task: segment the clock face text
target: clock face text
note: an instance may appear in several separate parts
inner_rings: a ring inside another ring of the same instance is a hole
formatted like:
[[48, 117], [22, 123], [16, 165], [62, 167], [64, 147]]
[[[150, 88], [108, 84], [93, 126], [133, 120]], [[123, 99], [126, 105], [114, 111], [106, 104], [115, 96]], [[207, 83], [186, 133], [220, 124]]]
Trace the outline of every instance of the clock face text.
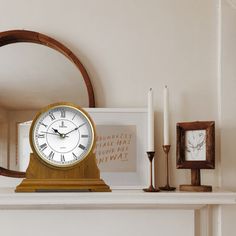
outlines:
[[65, 167], [72, 166], [84, 159], [90, 150], [93, 144], [94, 136], [93, 126], [90, 121], [84, 113], [75, 107], [63, 105], [58, 105], [41, 114], [36, 120], [33, 127], [32, 134], [33, 146], [38, 155], [46, 162], [54, 166], [61, 167]]

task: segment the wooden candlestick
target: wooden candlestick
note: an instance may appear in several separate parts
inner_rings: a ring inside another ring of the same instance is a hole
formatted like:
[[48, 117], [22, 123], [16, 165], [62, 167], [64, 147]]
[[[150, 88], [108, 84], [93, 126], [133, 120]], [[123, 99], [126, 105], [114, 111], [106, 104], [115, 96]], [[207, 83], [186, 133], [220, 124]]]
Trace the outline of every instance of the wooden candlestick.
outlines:
[[166, 185], [164, 187], [160, 187], [160, 190], [165, 191], [173, 191], [177, 188], [174, 187], [171, 187], [169, 184], [169, 167], [168, 160], [168, 156], [170, 149], [171, 145], [163, 145], [163, 149], [165, 153], [166, 159]]
[[151, 152], [147, 152], [148, 158], [150, 162], [150, 186], [147, 188], [143, 189], [143, 191], [148, 192], [157, 192], [161, 191], [159, 189], [154, 187], [153, 184], [153, 178], [152, 163], [154, 158], [155, 152], [153, 151]]

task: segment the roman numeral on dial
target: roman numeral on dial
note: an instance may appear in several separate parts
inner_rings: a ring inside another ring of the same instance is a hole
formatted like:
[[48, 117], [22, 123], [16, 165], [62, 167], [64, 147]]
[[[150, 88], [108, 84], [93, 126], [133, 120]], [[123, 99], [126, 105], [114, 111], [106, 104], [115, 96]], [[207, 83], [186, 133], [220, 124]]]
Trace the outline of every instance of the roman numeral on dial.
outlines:
[[54, 114], [50, 112], [49, 115], [51, 119], [51, 120], [55, 120], [55, 118]]
[[61, 154], [61, 162], [65, 162], [65, 158], [64, 154]]
[[66, 113], [65, 110], [61, 110], [61, 118], [65, 118], [66, 117]]
[[72, 154], [76, 161], [78, 158], [73, 152], [72, 152]]
[[40, 146], [40, 150], [42, 151], [46, 149], [47, 148], [47, 144], [45, 143], [41, 145]]
[[48, 159], [52, 160], [55, 154], [53, 151], [51, 151], [48, 157]]
[[37, 134], [36, 137], [39, 138], [45, 138], [45, 134]]
[[81, 144], [78, 146], [78, 147], [83, 150], [85, 150], [86, 147]]
[[72, 119], [73, 121], [74, 119], [77, 115], [77, 113], [75, 113]]
[[42, 122], [38, 122], [45, 127], [46, 129], [47, 127], [47, 125]]

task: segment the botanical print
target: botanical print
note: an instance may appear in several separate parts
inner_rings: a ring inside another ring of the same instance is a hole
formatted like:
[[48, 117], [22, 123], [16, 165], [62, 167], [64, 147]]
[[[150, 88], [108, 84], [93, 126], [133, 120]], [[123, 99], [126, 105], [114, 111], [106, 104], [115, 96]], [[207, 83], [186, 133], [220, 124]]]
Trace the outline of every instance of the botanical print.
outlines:
[[185, 132], [185, 160], [190, 161], [205, 161], [206, 159], [206, 130], [190, 130]]
[[96, 153], [97, 162], [99, 169], [103, 172], [136, 172], [136, 125], [115, 125], [117, 126], [109, 125], [96, 125], [97, 138], [95, 154]]

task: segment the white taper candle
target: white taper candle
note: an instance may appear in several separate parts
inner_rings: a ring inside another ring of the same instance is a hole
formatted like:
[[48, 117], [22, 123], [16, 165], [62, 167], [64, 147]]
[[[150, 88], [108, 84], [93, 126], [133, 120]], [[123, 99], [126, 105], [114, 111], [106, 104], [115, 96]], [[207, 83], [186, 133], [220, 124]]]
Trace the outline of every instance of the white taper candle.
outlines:
[[154, 151], [154, 119], [153, 102], [153, 92], [151, 87], [148, 93], [148, 140], [147, 151]]
[[169, 95], [168, 88], [169, 87], [165, 86], [164, 91], [164, 118], [163, 116], [164, 122], [164, 145], [168, 145], [170, 144], [169, 141]]

